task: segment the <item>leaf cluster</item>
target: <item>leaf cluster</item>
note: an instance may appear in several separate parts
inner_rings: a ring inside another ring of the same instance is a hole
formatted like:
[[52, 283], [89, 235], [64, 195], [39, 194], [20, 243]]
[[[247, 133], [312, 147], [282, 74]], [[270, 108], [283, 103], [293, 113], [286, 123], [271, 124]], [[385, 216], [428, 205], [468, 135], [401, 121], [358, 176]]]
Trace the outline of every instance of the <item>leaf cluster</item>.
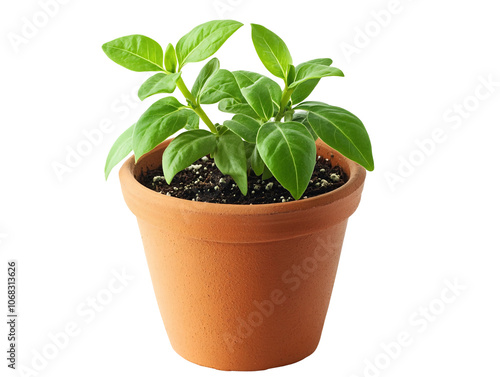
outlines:
[[[321, 79], [330, 76], [344, 76], [341, 70], [331, 66], [332, 60], [327, 58], [315, 59], [294, 66], [289, 49], [281, 38], [263, 26], [252, 24], [252, 40], [259, 58], [270, 73], [283, 81], [282, 86], [269, 77], [250, 71], [231, 71], [221, 68], [218, 58], [213, 58], [204, 65], [190, 90], [183, 80], [182, 73], [187, 64], [203, 61], [215, 54], [228, 38], [244, 24], [230, 20], [216, 20], [199, 25], [181, 38], [175, 46], [169, 44], [164, 51], [158, 43], [146, 36], [132, 35], [116, 39], [103, 45], [103, 50], [110, 59], [130, 70], [140, 72], [158, 72], [145, 81], [138, 93], [140, 100], [159, 94], [171, 94], [178, 88], [183, 97], [182, 102], [173, 96], [164, 97], [152, 104], [136, 122], [120, 136], [111, 149], [106, 163], [105, 172], [107, 178], [112, 168], [133, 151], [137, 159], [180, 130], [185, 130], [172, 141], [163, 154], [163, 168], [166, 180], [170, 183], [175, 175], [205, 155], [213, 156], [218, 169], [233, 178], [243, 194], [247, 195], [247, 178], [251, 171], [265, 180], [273, 176], [297, 199], [301, 198], [308, 185], [316, 162], [315, 141], [319, 138], [345, 156], [373, 171], [374, 165], [369, 136], [361, 120], [347, 110], [320, 102], [306, 101]], [[233, 117], [220, 124], [211, 122], [202, 106], [217, 104], [219, 110]], [[200, 119], [204, 122], [208, 130], [199, 128]]]

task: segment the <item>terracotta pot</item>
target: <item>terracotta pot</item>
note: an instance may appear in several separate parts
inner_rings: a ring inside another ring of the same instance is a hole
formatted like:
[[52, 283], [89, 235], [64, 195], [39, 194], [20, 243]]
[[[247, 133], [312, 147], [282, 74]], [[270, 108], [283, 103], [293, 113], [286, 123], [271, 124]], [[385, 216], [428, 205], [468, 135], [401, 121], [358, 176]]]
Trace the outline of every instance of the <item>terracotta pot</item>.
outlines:
[[319, 342], [333, 286], [348, 218], [356, 209], [359, 204], [366, 172], [363, 168], [339, 154], [322, 142], [317, 143], [317, 155], [333, 159], [333, 163], [341, 165], [350, 178], [344, 186], [332, 192], [312, 198], [278, 204], [244, 205], [217, 204], [189, 201], [159, 194], [141, 185], [136, 179], [144, 169], [158, 168], [161, 164], [161, 156], [169, 141], [167, 141], [135, 163], [131, 157], [120, 170], [120, 178], [126, 203], [137, 218], [157, 300], [172, 347], [184, 358], [197, 364], [223, 370], [260, 370], [296, 362], [310, 355], [316, 348]]

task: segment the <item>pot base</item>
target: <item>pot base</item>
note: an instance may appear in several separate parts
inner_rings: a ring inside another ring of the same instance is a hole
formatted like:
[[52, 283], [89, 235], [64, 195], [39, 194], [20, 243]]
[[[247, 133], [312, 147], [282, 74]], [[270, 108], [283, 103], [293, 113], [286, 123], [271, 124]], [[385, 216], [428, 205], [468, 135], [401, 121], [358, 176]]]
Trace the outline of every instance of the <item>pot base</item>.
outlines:
[[311, 352], [304, 356], [300, 358], [293, 360], [289, 360], [284, 362], [280, 364], [274, 364], [270, 366], [262, 367], [258, 368], [252, 367], [249, 369], [241, 369], [241, 366], [237, 366], [237, 370], [231, 367], [224, 367], [218, 364], [214, 365], [205, 364], [199, 363], [195, 360], [190, 360], [180, 353], [174, 348], [173, 348], [176, 353], [185, 360], [194, 364], [204, 367], [211, 368], [216, 370], [227, 371], [240, 372], [261, 371], [291, 365], [299, 362], [305, 359], [313, 354], [317, 347], [317, 345]]

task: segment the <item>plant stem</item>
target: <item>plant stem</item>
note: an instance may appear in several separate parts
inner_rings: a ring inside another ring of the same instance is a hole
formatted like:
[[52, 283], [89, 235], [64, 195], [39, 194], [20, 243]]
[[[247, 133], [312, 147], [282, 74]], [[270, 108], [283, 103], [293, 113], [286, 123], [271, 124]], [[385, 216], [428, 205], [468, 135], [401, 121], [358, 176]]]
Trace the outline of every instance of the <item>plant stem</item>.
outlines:
[[196, 103], [196, 100], [192, 94], [189, 90], [181, 77], [180, 76], [177, 82], [177, 86], [186, 99], [190, 102], [189, 105], [208, 127], [212, 133], [217, 134], [217, 130], [213, 123], [209, 118], [200, 105]]
[[280, 104], [280, 109], [276, 117], [275, 116], [275, 121], [280, 121], [283, 117], [285, 113], [286, 107], [289, 101], [294, 90], [295, 89], [290, 89], [289, 90], [288, 85], [286, 85], [282, 95], [282, 98]]

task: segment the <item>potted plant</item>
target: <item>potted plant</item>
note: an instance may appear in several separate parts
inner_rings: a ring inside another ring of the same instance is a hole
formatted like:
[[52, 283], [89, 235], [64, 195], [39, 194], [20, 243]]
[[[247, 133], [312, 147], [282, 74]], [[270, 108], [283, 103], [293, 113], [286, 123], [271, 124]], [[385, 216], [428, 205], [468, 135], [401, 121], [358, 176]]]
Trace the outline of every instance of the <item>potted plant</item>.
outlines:
[[[214, 58], [206, 63], [189, 90], [181, 74], [188, 64], [210, 58], [242, 24], [231, 19], [208, 22], [196, 27], [180, 39], [176, 46], [169, 44], [165, 50], [155, 41], [142, 35], [131, 35], [103, 44], [103, 50], [113, 61], [133, 71], [158, 72], [145, 81], [138, 92], [141, 100], [156, 94], [173, 93], [176, 87], [184, 97], [182, 102], [170, 95], [159, 99], [114, 144], [107, 159], [105, 173], [107, 177], [114, 166], [132, 152], [136, 155], [127, 160], [119, 172], [125, 201], [137, 218], [159, 307], [172, 346], [184, 358], [198, 364], [224, 370], [259, 370], [293, 363], [311, 354], [318, 345], [332, 290], [348, 218], [358, 206], [366, 172], [374, 167], [369, 137], [361, 121], [347, 110], [320, 102], [306, 101], [322, 77], [344, 75], [329, 59], [316, 59], [294, 66], [289, 50], [281, 38], [263, 26], [252, 24], [252, 38], [257, 53], [266, 68], [282, 81], [282, 86], [266, 76], [254, 72], [221, 70], [219, 60]], [[222, 123], [213, 123], [202, 106], [218, 104], [219, 111], [233, 115]], [[199, 128], [200, 118], [208, 129]], [[173, 140], [168, 138], [182, 130]]]

